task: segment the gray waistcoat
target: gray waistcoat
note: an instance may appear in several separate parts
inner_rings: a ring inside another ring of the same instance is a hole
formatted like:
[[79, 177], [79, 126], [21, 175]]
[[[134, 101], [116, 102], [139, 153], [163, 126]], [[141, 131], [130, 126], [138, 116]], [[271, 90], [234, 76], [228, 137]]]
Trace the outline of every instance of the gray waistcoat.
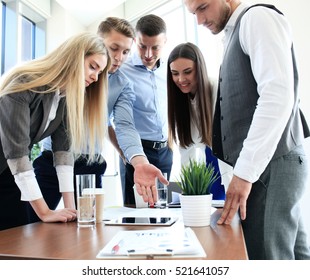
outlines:
[[[238, 19], [229, 44], [221, 67], [219, 79], [219, 91], [218, 102], [220, 102], [220, 113], [218, 121], [215, 115], [214, 126], [214, 134], [219, 128], [221, 132], [222, 151], [215, 149], [214, 153], [221, 158], [221, 153], [223, 160], [234, 166], [236, 162], [250, 127], [259, 96], [257, 92], [257, 84], [252, 73], [249, 56], [245, 54], [242, 50], [239, 40], [240, 19], [246, 11], [245, 9]], [[292, 46], [292, 57], [294, 69], [294, 106], [289, 120], [279, 142], [273, 157], [274, 159], [287, 153], [296, 146], [301, 144], [304, 137], [300, 119], [297, 94], [298, 76], [294, 54]], [[216, 143], [213, 143], [213, 148], [217, 146]]]

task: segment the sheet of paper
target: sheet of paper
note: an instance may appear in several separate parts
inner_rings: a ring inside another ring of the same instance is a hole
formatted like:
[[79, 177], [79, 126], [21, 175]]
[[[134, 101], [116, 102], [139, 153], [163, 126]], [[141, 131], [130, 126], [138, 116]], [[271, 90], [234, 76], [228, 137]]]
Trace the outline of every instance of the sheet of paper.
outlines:
[[151, 256], [155, 258], [170, 257], [175, 258], [190, 257], [197, 258], [206, 257], [206, 254], [195, 234], [190, 228], [186, 228], [182, 231], [168, 230], [167, 229], [159, 230], [140, 230], [122, 231], [118, 232], [110, 242], [98, 253], [97, 258], [123, 258], [125, 257], [132, 258], [144, 256]]

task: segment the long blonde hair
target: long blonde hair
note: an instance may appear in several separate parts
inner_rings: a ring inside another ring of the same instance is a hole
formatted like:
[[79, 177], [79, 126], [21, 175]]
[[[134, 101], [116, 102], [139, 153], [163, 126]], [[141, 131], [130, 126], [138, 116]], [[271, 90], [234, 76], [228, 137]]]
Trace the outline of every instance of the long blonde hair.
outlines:
[[[0, 84], [0, 97], [4, 95], [29, 90], [42, 94], [56, 91], [58, 89], [65, 93], [67, 110], [67, 118], [69, 131], [68, 135], [71, 141], [71, 146], [72, 150], [75, 154], [79, 154], [87, 150], [90, 160], [96, 160], [96, 151], [101, 151], [107, 125], [107, 80], [108, 70], [110, 66], [110, 58], [102, 39], [98, 35], [85, 32], [74, 36], [68, 39], [52, 52], [41, 58], [30, 61], [13, 69], [4, 76]], [[101, 54], [107, 56], [107, 65], [104, 70], [98, 77], [98, 81], [91, 84], [85, 89], [85, 85], [84, 62], [85, 58], [94, 54]], [[39, 89], [43, 86], [48, 86], [48, 90], [43, 91]]]

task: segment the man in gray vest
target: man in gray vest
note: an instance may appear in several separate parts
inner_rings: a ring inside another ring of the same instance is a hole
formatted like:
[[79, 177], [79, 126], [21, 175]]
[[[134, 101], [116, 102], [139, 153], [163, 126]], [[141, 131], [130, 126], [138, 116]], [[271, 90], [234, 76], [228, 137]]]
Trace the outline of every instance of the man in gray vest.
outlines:
[[298, 76], [293, 48], [291, 29], [285, 17], [274, 6], [262, 5], [250, 7], [238, 0], [185, 0], [185, 4], [190, 12], [196, 15], [198, 23], [204, 25], [214, 34], [225, 31], [224, 54], [219, 76], [219, 89], [213, 127], [213, 151], [216, 156], [234, 166], [234, 175], [227, 191], [225, 205], [218, 224], [230, 224], [239, 209], [249, 257], [251, 259], [310, 259], [310, 253], [299, 207], [299, 202], [305, 190], [308, 170], [306, 157], [302, 144], [304, 139], [303, 126], [298, 105], [299, 97], [297, 92]]

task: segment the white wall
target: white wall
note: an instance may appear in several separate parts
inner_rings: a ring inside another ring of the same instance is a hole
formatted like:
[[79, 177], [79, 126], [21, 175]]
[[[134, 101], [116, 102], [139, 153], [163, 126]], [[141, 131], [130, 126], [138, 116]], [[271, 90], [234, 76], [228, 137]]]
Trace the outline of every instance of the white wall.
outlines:
[[87, 30], [93, 32], [97, 32], [97, 28], [98, 28], [100, 22], [106, 18], [106, 17], [111, 16], [122, 18], [124, 18], [124, 5], [122, 4], [109, 13], [105, 14], [102, 15], [101, 19], [98, 19], [94, 21], [91, 25], [87, 27]]
[[65, 40], [69, 37], [86, 30], [86, 28], [73, 17], [56, 2], [57, 1], [51, 0], [51, 17], [47, 21], [46, 40], [47, 52], [49, 52], [61, 44]]
[[124, 10], [124, 15], [127, 20], [131, 21], [144, 15], [151, 12], [152, 10], [157, 8], [161, 5], [165, 3], [170, 2], [169, 0], [143, 0], [143, 5], [141, 5], [141, 0], [127, 0], [124, 5], [125, 5]]

